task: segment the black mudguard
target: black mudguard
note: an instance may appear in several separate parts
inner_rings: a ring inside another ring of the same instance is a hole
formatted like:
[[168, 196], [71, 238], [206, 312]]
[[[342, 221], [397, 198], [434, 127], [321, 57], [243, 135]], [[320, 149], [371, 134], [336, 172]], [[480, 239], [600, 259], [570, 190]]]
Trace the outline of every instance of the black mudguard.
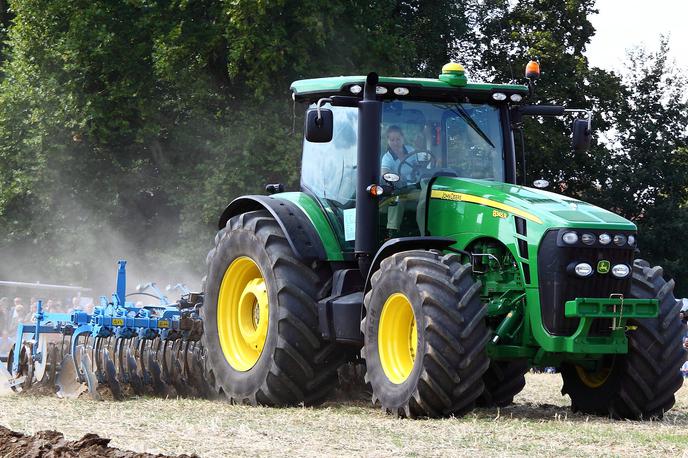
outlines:
[[454, 239], [447, 237], [426, 236], [422, 237], [406, 237], [390, 239], [383, 244], [374, 256], [369, 272], [367, 273], [364, 290], [365, 294], [369, 291], [372, 274], [379, 268], [381, 261], [395, 253], [404, 251], [420, 249], [425, 250], [435, 249], [438, 250], [447, 250], [452, 245], [456, 243]]
[[219, 230], [223, 229], [230, 218], [236, 215], [252, 211], [265, 209], [274, 217], [284, 233], [294, 253], [301, 259], [305, 261], [326, 260], [326, 253], [319, 235], [315, 228], [305, 213], [295, 204], [287, 200], [271, 196], [249, 195], [237, 198], [228, 205], [221, 215], [218, 226]]

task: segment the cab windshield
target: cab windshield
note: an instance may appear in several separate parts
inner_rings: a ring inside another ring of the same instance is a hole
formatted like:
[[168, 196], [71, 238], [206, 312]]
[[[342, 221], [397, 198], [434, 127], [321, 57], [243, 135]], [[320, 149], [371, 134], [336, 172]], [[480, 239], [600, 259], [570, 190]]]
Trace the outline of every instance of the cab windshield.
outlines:
[[[391, 191], [380, 200], [380, 239], [398, 235], [416, 235], [423, 232], [424, 201], [429, 179], [436, 174], [504, 182], [503, 140], [499, 108], [485, 104], [416, 102], [395, 100], [383, 102], [383, 108], [379, 152], [381, 171], [380, 183], [384, 182], [385, 174], [397, 175], [397, 180], [389, 183]], [[333, 111], [333, 139], [326, 143], [314, 143], [304, 140], [301, 182], [302, 189], [317, 199], [322, 207], [345, 250], [352, 250], [354, 237], [358, 132], [358, 109], [348, 107], [325, 106]]]
[[399, 175], [403, 181], [416, 182], [423, 177], [438, 171], [452, 172], [459, 177], [504, 181], [503, 139], [499, 109], [493, 105], [462, 103], [440, 103], [405, 101], [390, 101], [383, 105], [381, 138], [382, 164], [383, 173], [393, 173]]

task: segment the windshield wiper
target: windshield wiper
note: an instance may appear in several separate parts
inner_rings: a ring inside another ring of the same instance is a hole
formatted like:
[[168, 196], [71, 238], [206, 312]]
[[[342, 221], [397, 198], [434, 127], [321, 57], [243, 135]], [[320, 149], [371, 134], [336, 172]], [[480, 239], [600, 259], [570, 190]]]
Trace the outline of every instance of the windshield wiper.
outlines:
[[493, 149], [495, 146], [493, 143], [485, 133], [470, 116], [461, 103], [456, 103], [456, 110], [451, 110], [459, 116], [476, 132], [480, 135], [482, 139], [486, 141]]

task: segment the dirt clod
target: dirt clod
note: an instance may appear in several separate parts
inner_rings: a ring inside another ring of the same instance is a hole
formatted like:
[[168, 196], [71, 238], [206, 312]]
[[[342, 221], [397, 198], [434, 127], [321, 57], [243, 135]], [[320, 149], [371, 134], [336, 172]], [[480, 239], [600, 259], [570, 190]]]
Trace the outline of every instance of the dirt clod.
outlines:
[[[87, 434], [77, 441], [66, 441], [62, 433], [55, 431], [40, 431], [31, 437], [0, 426], [0, 456], [11, 458], [17, 457], [38, 458], [58, 458], [85, 457], [132, 458], [154, 458], [165, 457], [169, 455], [139, 453], [108, 447], [110, 439], [101, 437], [95, 434]], [[179, 458], [191, 458], [197, 455], [178, 455]]]

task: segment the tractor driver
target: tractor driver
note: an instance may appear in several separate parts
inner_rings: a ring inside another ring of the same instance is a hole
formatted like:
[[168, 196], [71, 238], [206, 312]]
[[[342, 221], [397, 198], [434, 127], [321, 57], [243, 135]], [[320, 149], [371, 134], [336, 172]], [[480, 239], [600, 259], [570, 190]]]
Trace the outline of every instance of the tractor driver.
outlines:
[[[400, 179], [395, 185], [396, 189], [400, 189], [419, 180], [415, 175], [414, 167], [419, 165], [418, 156], [414, 154], [414, 148], [405, 143], [405, 137], [401, 128], [396, 125], [392, 125], [386, 130], [387, 148], [383, 154], [381, 161], [381, 175], [389, 173], [398, 175]], [[387, 238], [393, 238], [398, 236], [404, 214], [409, 203], [398, 195], [396, 195], [388, 207], [386, 228], [387, 230]]]
[[413, 147], [405, 144], [405, 137], [400, 127], [393, 125], [388, 128], [386, 133], [387, 141], [387, 149], [382, 158], [381, 166], [382, 174], [391, 173], [399, 175], [404, 185], [412, 180], [412, 168], [411, 164], [417, 162], [416, 157], [411, 157], [402, 165], [402, 164], [414, 151]]

